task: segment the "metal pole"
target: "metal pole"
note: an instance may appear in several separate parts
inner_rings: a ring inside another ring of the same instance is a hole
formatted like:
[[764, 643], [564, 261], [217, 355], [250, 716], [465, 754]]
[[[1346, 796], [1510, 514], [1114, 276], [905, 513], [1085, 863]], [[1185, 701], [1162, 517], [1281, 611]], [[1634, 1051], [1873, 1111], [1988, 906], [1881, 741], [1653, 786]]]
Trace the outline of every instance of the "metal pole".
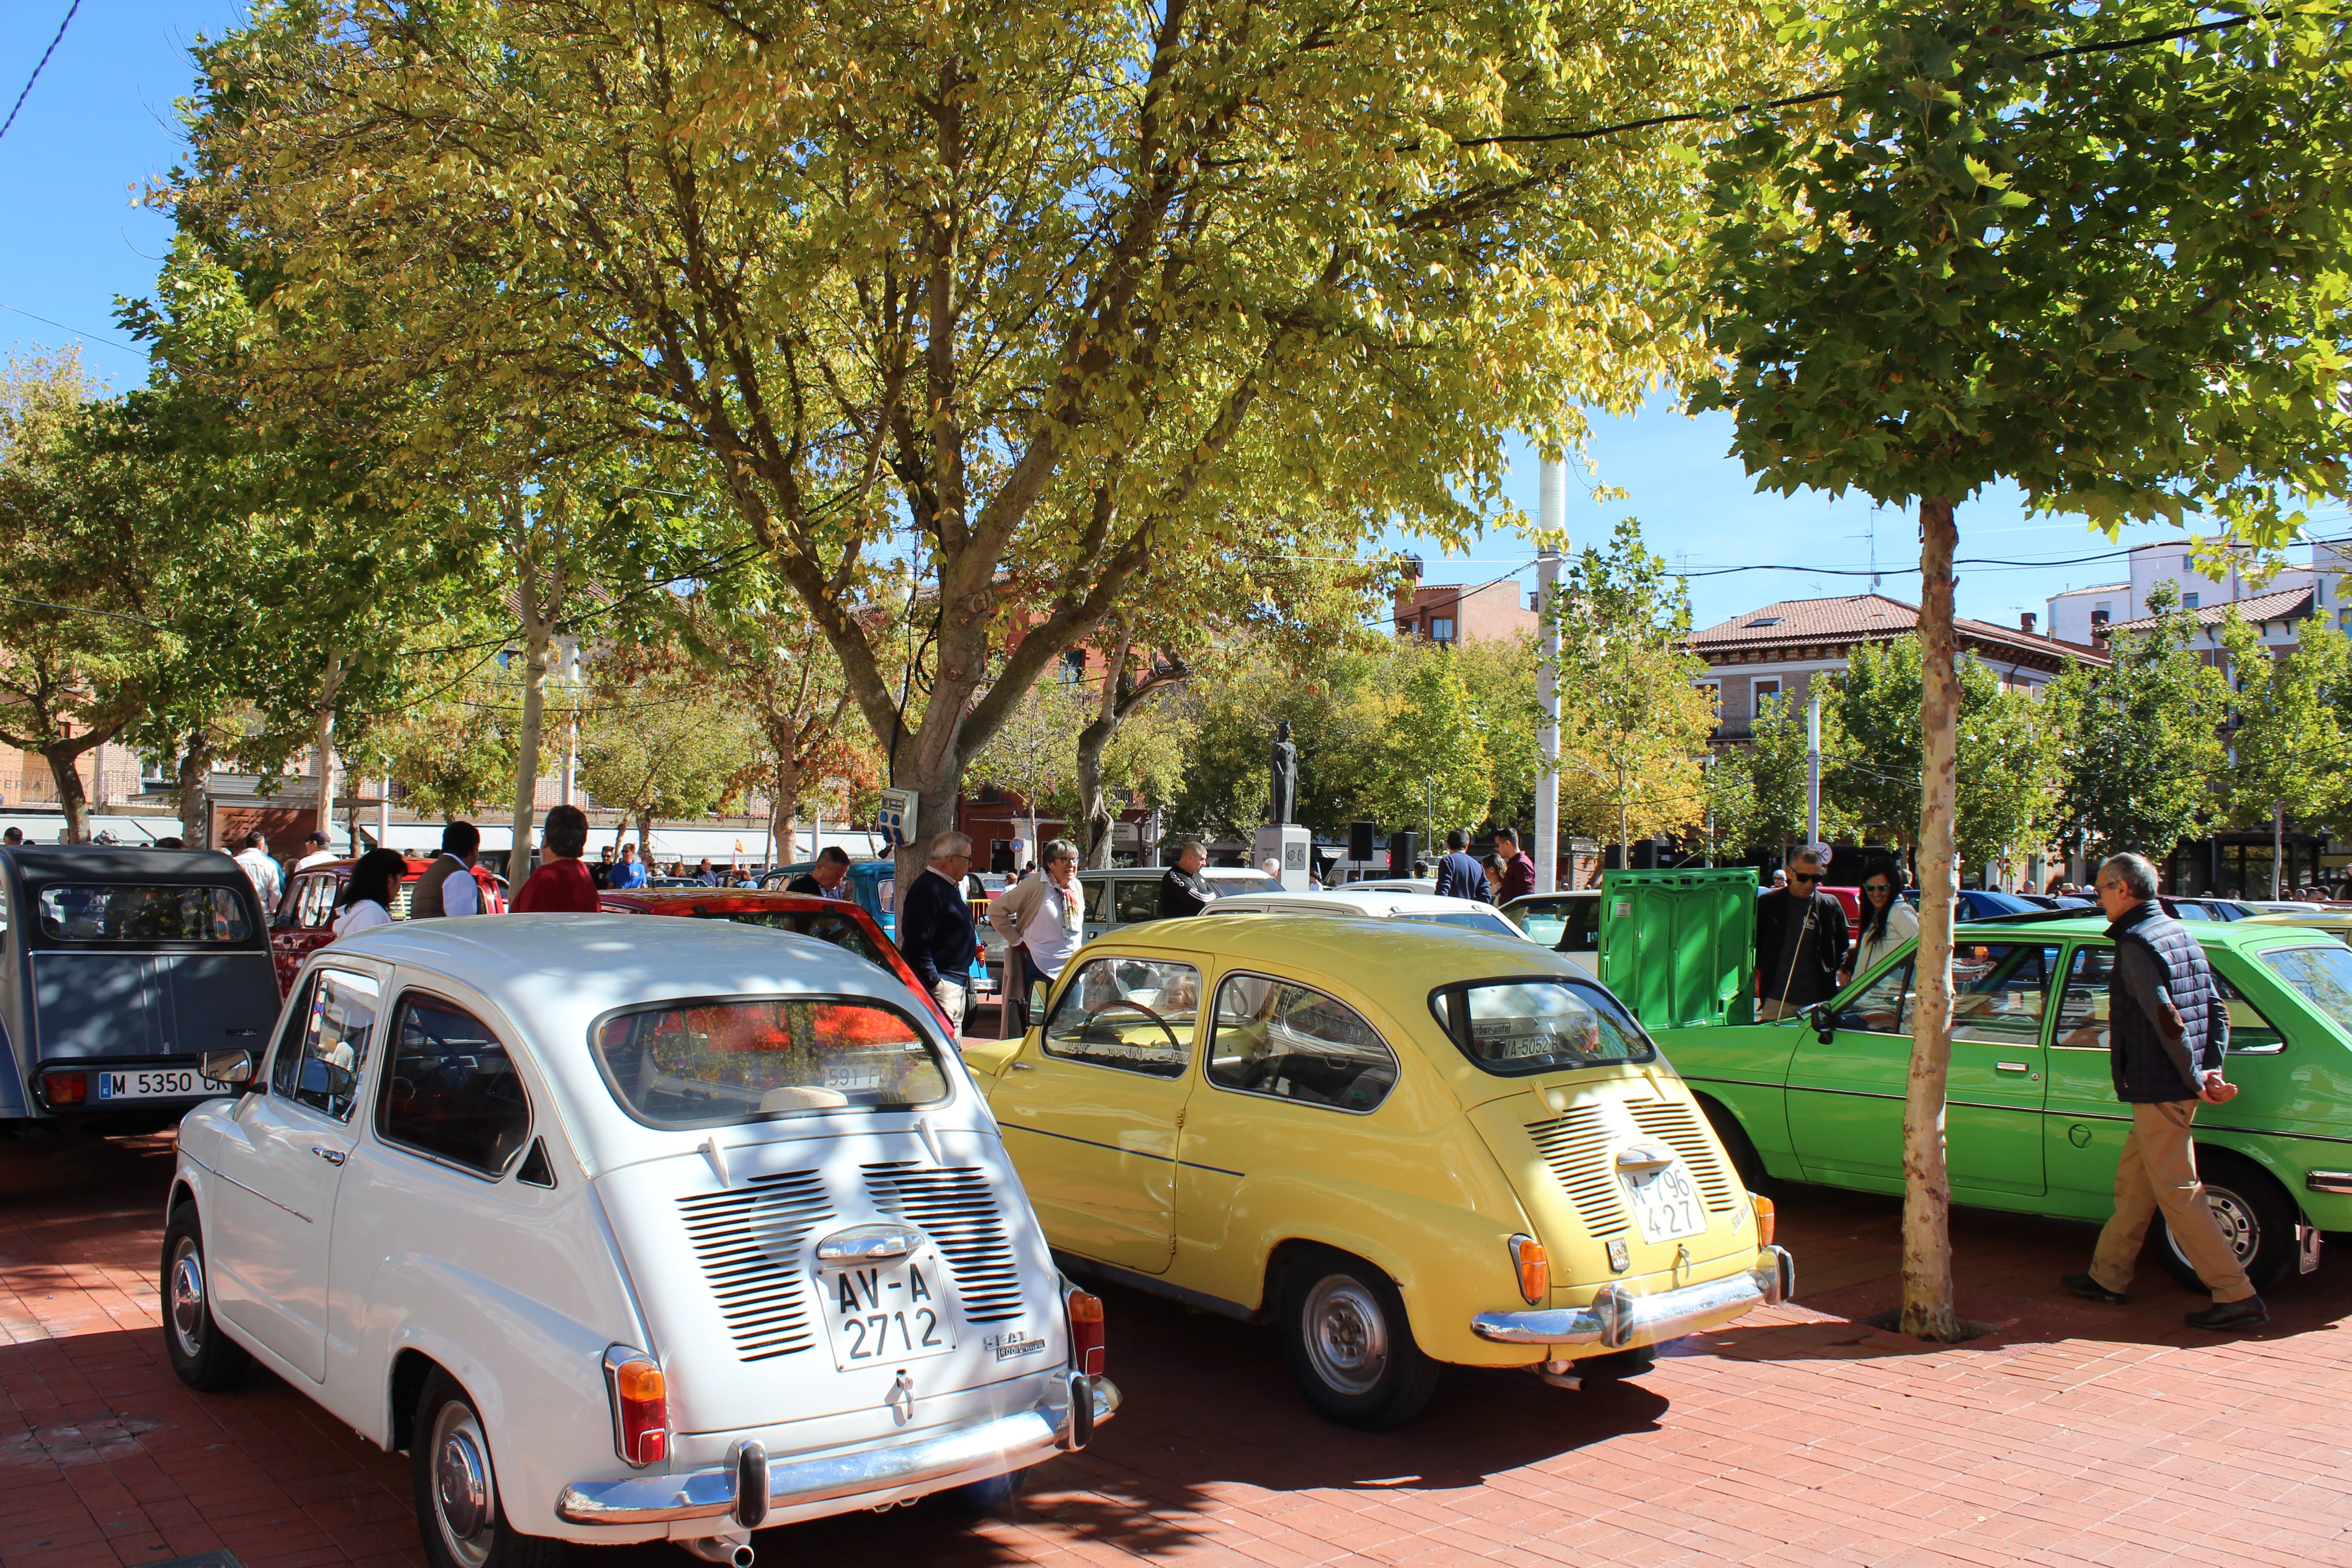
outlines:
[[[1538, 554], [1538, 696], [1542, 717], [1538, 733], [1541, 765], [1537, 784], [1535, 805], [1535, 889], [1542, 893], [1556, 891], [1559, 857], [1559, 701], [1558, 684], [1559, 641], [1557, 605], [1561, 553], [1549, 543]], [[1542, 464], [1540, 477], [1539, 524], [1549, 536], [1564, 529], [1565, 462], [1547, 458]]]
[[1807, 724], [1808, 755], [1807, 841], [1809, 845], [1820, 843], [1821, 724], [1821, 700], [1817, 694], [1810, 698]]

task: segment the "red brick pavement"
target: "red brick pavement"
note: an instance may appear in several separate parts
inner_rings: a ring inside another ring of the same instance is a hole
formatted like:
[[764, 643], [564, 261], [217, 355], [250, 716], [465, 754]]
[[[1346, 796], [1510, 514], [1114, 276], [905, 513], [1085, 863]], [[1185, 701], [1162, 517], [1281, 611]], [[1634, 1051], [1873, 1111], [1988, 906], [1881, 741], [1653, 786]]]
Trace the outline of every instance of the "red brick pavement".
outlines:
[[[2352, 1564], [2352, 1346], [2337, 1337], [2352, 1307], [2352, 1243], [2276, 1295], [2272, 1326], [2241, 1341], [2198, 1337], [2178, 1320], [2195, 1301], [2151, 1267], [2131, 1309], [2104, 1310], [2053, 1294], [2053, 1276], [2087, 1255], [2088, 1227], [1969, 1214], [1955, 1223], [1965, 1310], [1997, 1331], [1963, 1347], [1930, 1348], [1864, 1324], [1893, 1301], [1896, 1204], [1800, 1187], [1782, 1194], [1783, 1238], [1798, 1255], [1804, 1299], [1683, 1344], [1647, 1378], [1600, 1392], [1567, 1393], [1511, 1373], [1452, 1372], [1427, 1416], [1400, 1433], [1354, 1435], [1311, 1417], [1287, 1387], [1270, 1333], [1122, 1293], [1111, 1298], [1112, 1366], [1129, 1405], [1092, 1449], [1045, 1467], [1021, 1507], [973, 1522], [927, 1506], [761, 1533], [762, 1563], [863, 1561], [948, 1568], [1168, 1563], [1200, 1568], [1465, 1564], [2062, 1565]], [[0, 1388], [16, 1418], [0, 1418], [0, 1563], [9, 1568], [112, 1568], [227, 1547], [251, 1568], [419, 1563], [404, 1460], [373, 1449], [266, 1373], [227, 1394], [195, 1396], [174, 1382], [162, 1352], [153, 1287], [169, 1139], [110, 1142], [71, 1137], [0, 1145]], [[690, 1561], [667, 1547], [573, 1551], [574, 1568], [671, 1568]]]

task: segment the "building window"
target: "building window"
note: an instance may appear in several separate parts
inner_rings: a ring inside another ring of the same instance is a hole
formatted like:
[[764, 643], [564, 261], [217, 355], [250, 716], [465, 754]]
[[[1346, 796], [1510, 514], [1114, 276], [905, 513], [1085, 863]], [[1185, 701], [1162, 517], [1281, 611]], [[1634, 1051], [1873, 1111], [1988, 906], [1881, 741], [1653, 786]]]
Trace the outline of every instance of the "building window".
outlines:
[[2100, 623], [2111, 620], [2113, 607], [2112, 601], [2095, 602], [2093, 609], [2094, 623]]
[[1721, 713], [1721, 690], [1719, 681], [1711, 679], [1696, 682], [1696, 687], [1706, 695], [1712, 710], [1719, 720]]
[[1781, 693], [1781, 681], [1777, 679], [1753, 680], [1751, 687], [1751, 718], [1758, 721], [1765, 718], [1767, 702], [1777, 702]]
[[1083, 648], [1070, 648], [1062, 655], [1063, 669], [1062, 679], [1066, 682], [1075, 683], [1084, 680], [1086, 673], [1086, 654]]
[[2181, 602], [2184, 608], [2192, 611], [2200, 608], [2200, 594], [2193, 592], [2183, 594]]
[[1430, 639], [1440, 644], [1449, 644], [1454, 640], [1454, 620], [1452, 616], [1441, 617], [1433, 616], [1428, 623]]

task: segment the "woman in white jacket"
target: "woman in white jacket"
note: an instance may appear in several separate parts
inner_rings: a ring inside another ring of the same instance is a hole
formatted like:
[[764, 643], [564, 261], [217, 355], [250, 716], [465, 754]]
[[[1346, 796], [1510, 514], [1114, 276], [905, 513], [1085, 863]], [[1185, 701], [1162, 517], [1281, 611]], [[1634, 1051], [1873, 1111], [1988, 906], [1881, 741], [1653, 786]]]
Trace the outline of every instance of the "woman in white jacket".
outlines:
[[1918, 935], [1917, 918], [1901, 895], [1901, 877], [1894, 861], [1883, 858], [1873, 862], [1863, 877], [1861, 889], [1861, 928], [1849, 967], [1838, 976], [1841, 987], [1855, 975], [1867, 974], [1879, 962]]

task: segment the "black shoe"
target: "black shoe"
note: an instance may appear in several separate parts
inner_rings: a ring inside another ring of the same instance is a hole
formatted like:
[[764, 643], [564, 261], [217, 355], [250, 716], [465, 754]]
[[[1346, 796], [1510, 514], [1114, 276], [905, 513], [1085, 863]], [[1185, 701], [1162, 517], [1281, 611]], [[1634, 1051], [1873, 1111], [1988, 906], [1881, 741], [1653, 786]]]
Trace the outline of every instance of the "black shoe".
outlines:
[[2100, 1286], [2088, 1273], [2063, 1275], [2060, 1281], [2063, 1287], [2077, 1296], [2109, 1305], [2122, 1305], [2127, 1302], [2126, 1295]]
[[2212, 1331], [2228, 1331], [2256, 1326], [2268, 1322], [2268, 1311], [2263, 1300], [2258, 1295], [2230, 1303], [2217, 1303], [2204, 1310], [2187, 1314], [2184, 1320], [2188, 1326]]

